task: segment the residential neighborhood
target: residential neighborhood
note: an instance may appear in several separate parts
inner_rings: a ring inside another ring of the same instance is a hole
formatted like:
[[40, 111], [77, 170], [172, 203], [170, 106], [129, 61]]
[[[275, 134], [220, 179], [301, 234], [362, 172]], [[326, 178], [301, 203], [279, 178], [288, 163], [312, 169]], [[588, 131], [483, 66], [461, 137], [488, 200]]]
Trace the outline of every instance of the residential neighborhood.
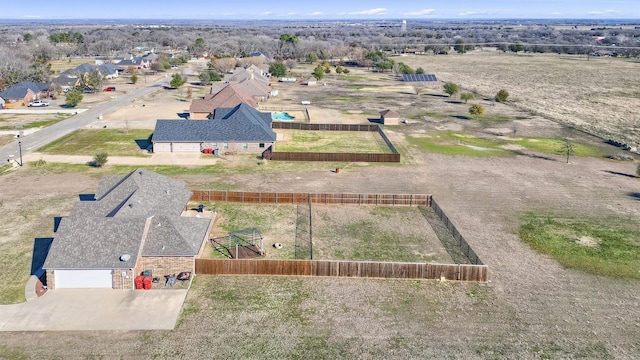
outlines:
[[[62, 358], [403, 359], [596, 359], [640, 357], [636, 334], [640, 315], [640, 241], [638, 117], [640, 22], [606, 12], [563, 19], [528, 1], [499, 8], [528, 14], [510, 19], [484, 14], [466, 3], [454, 14], [447, 3], [428, 9], [400, 3], [371, 8], [341, 4], [260, 4], [250, 1], [245, 4], [109, 4], [77, 6], [36, 3], [18, 19], [0, 19], [0, 224], [0, 359]], [[101, 7], [98, 18], [40, 17], [38, 9], [86, 12]], [[18, 14], [17, 5], [0, 11]], [[131, 19], [108, 18], [115, 12]], [[180, 19], [189, 10], [199, 15]], [[561, 0], [556, 10], [568, 11]]]

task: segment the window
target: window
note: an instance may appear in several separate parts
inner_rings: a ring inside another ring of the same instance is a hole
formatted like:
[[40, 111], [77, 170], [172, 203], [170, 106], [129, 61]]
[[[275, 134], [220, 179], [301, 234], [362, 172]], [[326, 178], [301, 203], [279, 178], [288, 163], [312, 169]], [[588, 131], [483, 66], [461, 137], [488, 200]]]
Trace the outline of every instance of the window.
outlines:
[[243, 143], [242, 145], [242, 149], [245, 150], [249, 149], [248, 148], [248, 143]]
[[265, 148], [265, 143], [259, 143], [259, 148]]
[[223, 143], [222, 146], [223, 149], [228, 149], [229, 147], [228, 143]]

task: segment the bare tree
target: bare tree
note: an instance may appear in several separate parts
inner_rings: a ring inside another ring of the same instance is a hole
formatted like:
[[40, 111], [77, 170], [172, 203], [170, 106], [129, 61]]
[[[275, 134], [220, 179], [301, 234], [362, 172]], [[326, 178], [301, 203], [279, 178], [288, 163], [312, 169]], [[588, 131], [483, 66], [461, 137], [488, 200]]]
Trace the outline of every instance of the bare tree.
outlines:
[[293, 59], [287, 59], [285, 62], [285, 64], [289, 70], [290, 73], [291, 71], [291, 70], [297, 66], [297, 61]]

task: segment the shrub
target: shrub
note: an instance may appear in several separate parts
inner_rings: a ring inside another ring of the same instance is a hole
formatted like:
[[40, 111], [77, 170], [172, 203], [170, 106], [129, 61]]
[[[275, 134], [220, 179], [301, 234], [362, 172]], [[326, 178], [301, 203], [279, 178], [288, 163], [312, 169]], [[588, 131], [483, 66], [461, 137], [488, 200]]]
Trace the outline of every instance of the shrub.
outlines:
[[509, 95], [509, 94], [506, 90], [502, 89], [498, 91], [498, 92], [495, 96], [495, 100], [498, 102], [506, 102]]
[[93, 163], [95, 167], [101, 167], [108, 162], [108, 154], [104, 152], [100, 153], [99, 153], [94, 156]]

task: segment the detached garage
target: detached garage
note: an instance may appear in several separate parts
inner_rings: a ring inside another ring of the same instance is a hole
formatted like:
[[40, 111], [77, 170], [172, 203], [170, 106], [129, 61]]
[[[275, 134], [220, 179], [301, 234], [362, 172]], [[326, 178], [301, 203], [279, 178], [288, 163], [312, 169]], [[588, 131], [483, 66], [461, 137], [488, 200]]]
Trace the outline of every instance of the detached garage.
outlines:
[[54, 275], [55, 286], [57, 289], [76, 288], [107, 288], [111, 289], [113, 286], [113, 270], [55, 270]]

